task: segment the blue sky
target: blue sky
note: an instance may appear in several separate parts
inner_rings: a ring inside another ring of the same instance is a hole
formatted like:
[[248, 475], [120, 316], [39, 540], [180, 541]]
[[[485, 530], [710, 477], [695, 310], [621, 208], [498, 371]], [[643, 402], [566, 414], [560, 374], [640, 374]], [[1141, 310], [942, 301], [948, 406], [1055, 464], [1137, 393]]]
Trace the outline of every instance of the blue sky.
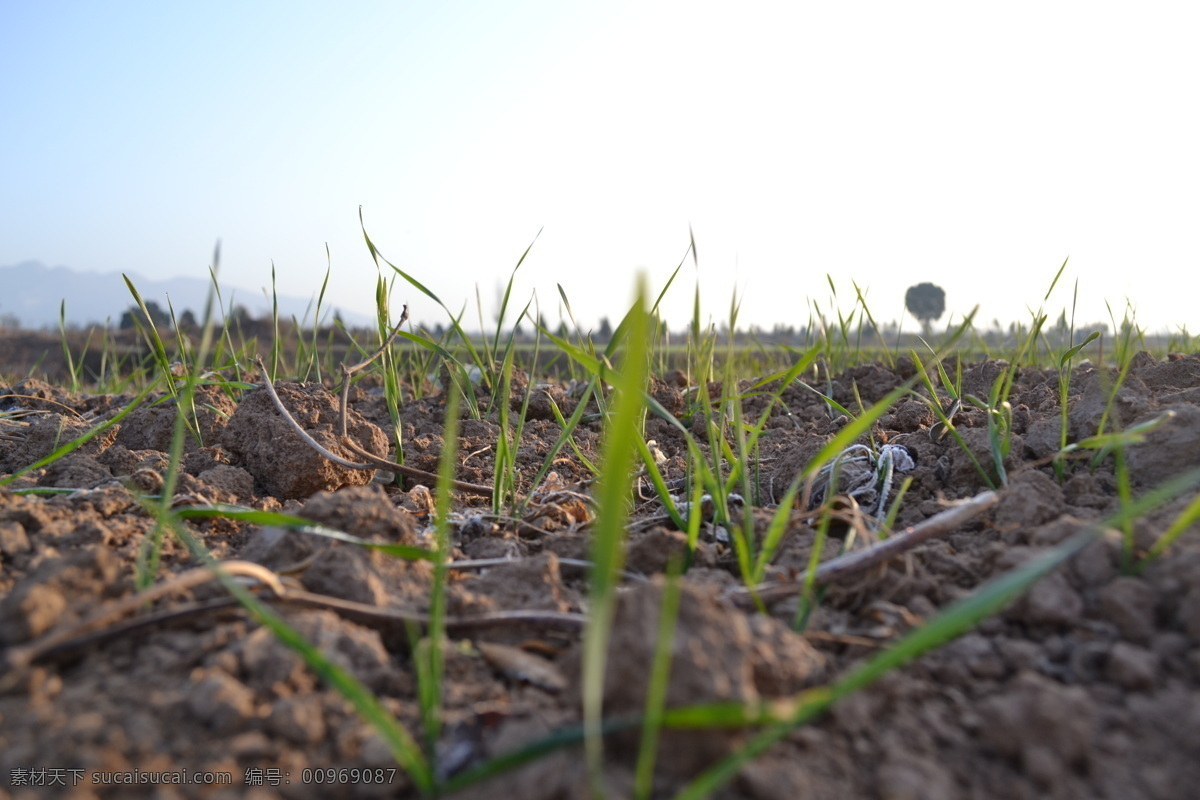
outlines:
[[[946, 288], [949, 311], [961, 315], [978, 303], [980, 322], [1028, 320], [1065, 256], [1071, 263], [1045, 310], [1057, 317], [1079, 279], [1079, 322], [1107, 320], [1106, 299], [1120, 318], [1128, 300], [1146, 328], [1199, 331], [1200, 117], [1194, 111], [1198, 13], [1190, 4], [1042, 3], [752, 3], [376, 2], [6, 2], [0, 9], [0, 266], [32, 259], [82, 270], [204, 277], [215, 240], [222, 240], [222, 282], [255, 290], [268, 284], [273, 260], [282, 290], [304, 296], [318, 291], [331, 252], [330, 300], [345, 308], [369, 312], [377, 273], [360, 234], [358, 208], [381, 251], [457, 309], [481, 297], [486, 318], [520, 253], [542, 230], [515, 288], [521, 303], [535, 292], [547, 319], [558, 320], [560, 283], [585, 325], [623, 313], [640, 269], [659, 288], [684, 255], [691, 226], [699, 248], [699, 268], [687, 264], [664, 306], [672, 328], [685, 325], [697, 280], [707, 315], [724, 320], [734, 291], [742, 298], [742, 324], [803, 324], [813, 304], [830, 309], [829, 273], [847, 310], [857, 282], [880, 321], [902, 317], [904, 288], [926, 279]], [[393, 307], [409, 301], [417, 321], [440, 321], [431, 301], [398, 284]]]

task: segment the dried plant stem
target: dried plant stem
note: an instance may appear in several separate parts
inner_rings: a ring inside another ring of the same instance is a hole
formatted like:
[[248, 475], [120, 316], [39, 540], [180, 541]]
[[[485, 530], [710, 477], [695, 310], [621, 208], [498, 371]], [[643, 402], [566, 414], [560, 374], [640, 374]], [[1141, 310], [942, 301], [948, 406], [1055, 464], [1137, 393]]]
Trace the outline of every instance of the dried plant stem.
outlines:
[[[12, 675], [37, 660], [44, 653], [53, 650], [74, 639], [110, 625], [120, 618], [144, 605], [173, 594], [189, 590], [213, 580], [216, 576], [213, 568], [204, 566], [189, 570], [143, 591], [105, 605], [81, 622], [58, 631], [53, 631], [26, 645], [10, 648], [5, 652], [4, 665], [7, 674], [0, 681], [0, 688], [6, 688]], [[220, 567], [228, 576], [252, 578], [267, 587], [278, 596], [283, 594], [283, 585], [278, 576], [270, 570], [252, 562], [235, 560], [220, 563]]]
[[[387, 460], [371, 454], [353, 442], [348, 435], [348, 390], [353, 372], [369, 364], [378, 356], [378, 352], [352, 368], [343, 366], [344, 382], [339, 394], [339, 412], [341, 431], [341, 445], [365, 460], [361, 463], [348, 460], [330, 451], [319, 443], [297, 422], [283, 403], [267, 375], [266, 369], [262, 359], [257, 360], [263, 375], [263, 384], [279, 412], [301, 439], [325, 458], [349, 469], [384, 469], [435, 485], [438, 478], [435, 474]], [[472, 495], [491, 497], [493, 492], [490, 486], [455, 480], [450, 483], [454, 489]]]
[[[906, 552], [932, 538], [952, 532], [995, 504], [1001, 496], [998, 492], [989, 490], [952, 506], [946, 510], [871, 547], [846, 554], [819, 565], [815, 575], [815, 585], [825, 585], [837, 582], [858, 574]], [[754, 587], [733, 589], [725, 594], [728, 599], [740, 608], [753, 609], [756, 604], [755, 599], [768, 604], [803, 593], [807, 587], [804, 580], [767, 583]]]
[[[4, 675], [0, 682], [0, 690], [8, 690], [28, 667], [35, 663], [64, 658], [88, 647], [161, 625], [171, 624], [239, 606], [238, 598], [227, 596], [149, 613], [120, 623], [122, 617], [155, 600], [211, 582], [216, 578], [215, 569], [206, 566], [190, 570], [142, 592], [110, 603], [81, 623], [51, 632], [26, 645], [9, 649], [4, 655]], [[253, 578], [270, 592], [262, 600], [277, 605], [289, 605], [330, 610], [349, 620], [386, 632], [391, 631], [404, 636], [411, 625], [426, 627], [429, 623], [428, 615], [420, 612], [379, 607], [284, 586], [278, 575], [261, 565], [243, 561], [225, 561], [215, 565], [230, 576]], [[516, 610], [491, 613], [468, 617], [448, 617], [445, 621], [446, 630], [460, 632], [510, 626], [528, 625], [580, 631], [587, 620], [583, 614], [535, 610]]]

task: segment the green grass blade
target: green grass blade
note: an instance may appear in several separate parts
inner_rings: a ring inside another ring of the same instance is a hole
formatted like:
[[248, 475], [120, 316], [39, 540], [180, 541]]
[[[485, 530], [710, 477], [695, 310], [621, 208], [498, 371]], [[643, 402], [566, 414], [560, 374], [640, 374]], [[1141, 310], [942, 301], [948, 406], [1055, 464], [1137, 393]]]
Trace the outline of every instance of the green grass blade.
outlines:
[[339, 530], [316, 524], [305, 518], [285, 514], [235, 506], [217, 504], [205, 506], [188, 506], [175, 510], [175, 515], [183, 519], [222, 518], [241, 521], [262, 526], [278, 527], [301, 533], [319, 536], [373, 550], [405, 560], [436, 560], [436, 552], [416, 546], [365, 540]]
[[148, 330], [141, 328], [141, 322], [135, 315], [134, 320], [151, 348], [155, 358], [167, 381], [167, 385], [173, 395], [177, 392], [172, 378], [169, 360], [164, 346], [145, 302], [128, 275], [122, 274], [123, 279], [143, 314]]
[[1159, 557], [1192, 525], [1200, 518], [1200, 495], [1197, 495], [1160, 536], [1146, 555], [1136, 566], [1136, 571], [1141, 571], [1151, 562]]
[[451, 558], [451, 533], [449, 519], [451, 508], [452, 488], [457, 460], [458, 420], [458, 395], [452, 392], [447, 399], [444, 435], [445, 446], [440, 456], [435, 507], [436, 554], [430, 599], [429, 626], [422, 644], [426, 659], [417, 661], [423, 668], [418, 671], [418, 692], [427, 751], [431, 758], [436, 754], [436, 743], [440, 734], [444, 661], [443, 651], [445, 635], [447, 561]]
[[[60, 305], [59, 324], [62, 348], [71, 382], [71, 392], [76, 394], [79, 390], [79, 384], [78, 375], [68, 341], [65, 314], [65, 299], [63, 299]], [[81, 357], [86, 353], [86, 345], [84, 351]]]
[[608, 644], [615, 607], [614, 591], [624, 555], [625, 524], [629, 513], [628, 503], [632, 486], [632, 470], [643, 409], [643, 399], [648, 367], [646, 335], [649, 321], [645, 308], [644, 277], [639, 284], [630, 326], [622, 371], [617, 380], [614, 413], [607, 427], [602, 470], [597, 489], [597, 518], [593, 528], [592, 560], [595, 565], [590, 575], [590, 613], [583, 644], [583, 703], [586, 759], [589, 778], [595, 794], [603, 797], [602, 704]]
[[[569, 420], [565, 419], [552, 397], [547, 398], [554, 416], [560, 427], [560, 434], [548, 451], [539, 470], [530, 484], [532, 491], [537, 489], [551, 469], [555, 459], [565, 444], [570, 443], [581, 462], [592, 474], [597, 474], [598, 470], [592, 462], [583, 456], [573, 438], [573, 434], [582, 418], [594, 387], [594, 382], [589, 382]], [[532, 492], [524, 497], [517, 509], [516, 516], [522, 516], [532, 498]]]
[[669, 681], [673, 643], [681, 595], [679, 572], [682, 567], [676, 558], [668, 566], [666, 580], [663, 590], [658, 630], [648, 684], [642, 736], [635, 768], [635, 798], [645, 800], [651, 797], [654, 767]]

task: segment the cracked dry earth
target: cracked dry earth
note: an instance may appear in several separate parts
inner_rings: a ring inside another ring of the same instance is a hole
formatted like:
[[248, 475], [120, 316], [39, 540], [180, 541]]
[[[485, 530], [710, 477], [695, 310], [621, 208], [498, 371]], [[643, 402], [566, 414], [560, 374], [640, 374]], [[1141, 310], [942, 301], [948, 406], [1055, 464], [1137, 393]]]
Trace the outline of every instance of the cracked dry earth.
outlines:
[[[154, 527], [135, 495], [160, 489], [175, 410], [167, 403], [137, 409], [107, 435], [0, 491], [0, 641], [8, 664], [0, 697], [0, 795], [16, 797], [387, 797], [416, 795], [378, 736], [290, 650], [232, 606], [135, 625], [139, 619], [223, 596], [209, 583], [141, 605], [92, 642], [47, 653], [26, 669], [14, 668], [11, 655], [132, 594], [138, 552]], [[1193, 530], [1138, 577], [1121, 573], [1119, 543], [1100, 539], [978, 629], [889, 675], [748, 764], [717, 796], [731, 798], [1186, 798], [1200, 788], [1200, 539]], [[1094, 470], [1074, 460], [1060, 483], [1046, 460], [1058, 447], [1060, 410], [1053, 371], [1022, 370], [1014, 387], [1010, 489], [988, 513], [855, 580], [831, 586], [804, 634], [792, 632], [795, 598], [775, 603], [769, 615], [741, 611], [724, 595], [739, 583], [732, 556], [707, 527], [686, 578], [671, 663], [668, 704], [776, 698], [831, 681], [986, 581], [1032, 558], [1118, 506], [1111, 459]], [[438, 746], [440, 773], [449, 775], [581, 720], [579, 612], [585, 611], [588, 538], [587, 471], [571, 447], [558, 454], [552, 488], [528, 485], [560, 431], [542, 398], [549, 391], [569, 414], [572, 401], [559, 387], [537, 387], [520, 447], [520, 492], [543, 491], [521, 520], [491, 518], [482, 499], [456, 495], [455, 560], [510, 559], [450, 574], [448, 610], [458, 620], [509, 609], [540, 613], [533, 620], [481, 628], [452, 627], [445, 649], [444, 724]], [[410, 731], [420, 730], [409, 633], [394, 615], [427, 610], [432, 568], [308, 534], [221, 519], [190, 520], [191, 531], [219, 558], [255, 562], [277, 573], [289, 588], [326, 602], [275, 606], [288, 621], [335, 662], [355, 674]], [[292, 513], [368, 540], [429, 545], [431, 492], [411, 480], [340, 467], [322, 458], [289, 431], [260, 388], [237, 398], [205, 387], [198, 416], [204, 447], [189, 442], [177, 490], [177, 504], [227, 503]], [[606, 714], [639, 713], [653, 653], [665, 564], [687, 544], [652, 499], [635, 506], [605, 685]], [[1137, 493], [1200, 464], [1200, 357], [1138, 355], [1113, 407], [1117, 423], [1128, 426], [1172, 409], [1176, 414], [1126, 456]], [[927, 405], [904, 398], [876, 426], [877, 437], [908, 445], [917, 462], [896, 524], [914, 525], [986, 486], [952, 436], [934, 441]], [[0, 390], [6, 408], [32, 411], [0, 432], [0, 474], [19, 470], [123, 407], [130, 398], [74, 395], [28, 379]], [[755, 478], [765, 506], [838, 428], [815, 393], [792, 386], [769, 421]], [[585, 796], [581, 751], [567, 748], [460, 793], [465, 797], [567, 798]], [[654, 793], [665, 797], [748, 738], [747, 732], [663, 733]], [[437, 395], [404, 403], [402, 417], [407, 465], [434, 471], [442, 445], [442, 405]], [[335, 449], [336, 403], [322, 386], [282, 384], [279, 393], [304, 428]], [[1072, 442], [1095, 432], [1105, 406], [1107, 377], [1085, 364], [1072, 377], [1068, 423]], [[457, 445], [460, 480], [490, 482], [499, 426], [486, 420], [463, 420]], [[834, 377], [834, 398], [846, 406], [878, 400], [911, 374], [911, 364], [894, 370], [872, 364]], [[351, 434], [364, 449], [386, 456], [388, 415], [378, 389], [352, 390]], [[789, 577], [807, 565], [814, 532], [796, 510], [770, 574]], [[626, 735], [605, 741], [612, 795], [629, 796], [638, 741]], [[683, 478], [686, 451], [675, 427], [652, 417], [647, 432], [662, 452], [667, 480]], [[227, 772], [226, 786], [113, 783], [120, 774], [183, 771], [190, 777]], [[1192, 498], [1186, 495], [1137, 522], [1137, 546], [1146, 549]], [[982, 463], [988, 461], [983, 413], [967, 409], [956, 418], [957, 429]], [[684, 416], [686, 382], [655, 379], [652, 392], [667, 410]], [[163, 545], [162, 579], [196, 566], [182, 545], [169, 536]], [[989, 361], [966, 368], [964, 391], [985, 397], [999, 366]], [[574, 436], [580, 455], [598, 459], [601, 426], [593, 419]], [[16, 494], [33, 486], [77, 489], [65, 495]], [[329, 767], [364, 771], [318, 783]]]

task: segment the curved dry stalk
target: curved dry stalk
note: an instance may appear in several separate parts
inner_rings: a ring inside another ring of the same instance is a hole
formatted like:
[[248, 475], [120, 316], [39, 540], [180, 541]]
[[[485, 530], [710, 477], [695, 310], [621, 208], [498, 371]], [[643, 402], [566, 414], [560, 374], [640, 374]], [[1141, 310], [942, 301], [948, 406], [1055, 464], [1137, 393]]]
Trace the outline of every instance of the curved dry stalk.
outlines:
[[[436, 485], [438, 475], [429, 472], [387, 460], [374, 455], [363, 449], [347, 437], [342, 444], [359, 456], [370, 462], [376, 468], [392, 471], [406, 476], [424, 481], [432, 485]], [[450, 484], [453, 489], [469, 494], [486, 497], [491, 497], [493, 493], [492, 487], [481, 484], [476, 484], [455, 479], [451, 479]]]
[[[437, 475], [429, 472], [404, 465], [373, 455], [353, 442], [346, 433], [347, 427], [349, 371], [340, 394], [340, 415], [342, 431], [341, 445], [365, 460], [364, 463], [354, 462], [337, 455], [320, 444], [297, 422], [283, 403], [269, 378], [263, 361], [258, 357], [257, 362], [263, 374], [263, 384], [280, 414], [301, 439], [325, 458], [349, 469], [384, 469], [436, 485]], [[492, 487], [452, 479], [451, 488], [473, 495], [491, 497], [493, 493]]]
[[[42, 403], [54, 405], [60, 408], [63, 412], [71, 414], [81, 419], [85, 416], [71, 407], [53, 400], [26, 395], [7, 393], [5, 394], [0, 394], [0, 399], [25, 399], [36, 400]], [[24, 413], [50, 413], [42, 409], [20, 409]]]
[[[819, 586], [837, 582], [858, 574], [906, 552], [932, 538], [949, 533], [997, 503], [1001, 496], [998, 492], [989, 490], [961, 502], [868, 548], [843, 555], [821, 564], [816, 570], [813, 585]], [[806, 588], [806, 581], [770, 582], [749, 588], [737, 588], [728, 591], [725, 596], [737, 606], [748, 609], [754, 608], [757, 600], [768, 604], [803, 593]]]
[[[480, 559], [464, 559], [446, 562], [445, 566], [447, 570], [468, 571], [487, 569], [494, 567], [518, 565], [531, 559], [528, 558], [496, 557]], [[569, 568], [586, 573], [594, 569], [596, 565], [589, 560], [559, 557], [557, 561], [561, 568]], [[650, 578], [643, 574], [622, 569], [619, 573], [622, 578], [637, 582], [649, 582]]]
[[[106, 605], [82, 623], [49, 633], [26, 645], [5, 652], [5, 673], [0, 682], [0, 691], [12, 688], [31, 664], [63, 659], [86, 648], [154, 627], [192, 619], [241, 605], [237, 597], [226, 596], [149, 613], [120, 623], [120, 618], [148, 602], [213, 581], [217, 577], [214, 567], [199, 567], [146, 590]], [[429, 627], [430, 615], [421, 612], [385, 608], [292, 588], [286, 588], [275, 573], [260, 565], [242, 561], [227, 561], [215, 565], [230, 575], [255, 578], [272, 593], [260, 599], [267, 603], [330, 610], [344, 618], [386, 633], [405, 635], [411, 626]], [[581, 630], [588, 620], [584, 614], [535, 610], [517, 610], [490, 613], [467, 617], [447, 617], [444, 622], [447, 631], [461, 632], [519, 625], [532, 625], [569, 630]]]
[[120, 618], [146, 604], [175, 593], [189, 590], [216, 579], [216, 567], [229, 576], [252, 578], [268, 588], [277, 596], [283, 595], [284, 587], [278, 576], [270, 570], [253, 562], [235, 560], [219, 563], [217, 567], [204, 566], [191, 569], [143, 591], [102, 606], [82, 622], [48, 633], [28, 644], [10, 648], [4, 654], [5, 675], [0, 680], [0, 690], [8, 689], [18, 674], [46, 653], [57, 649], [75, 639], [87, 636], [100, 628], [106, 628]]
[[324, 457], [333, 462], [351, 469], [374, 469], [373, 465], [369, 464], [352, 462], [333, 453], [319, 443], [295, 420], [278, 395], [271, 381], [268, 377], [263, 360], [259, 357], [256, 361], [263, 373], [263, 384], [279, 412], [294, 431], [310, 446]]
[[354, 365], [342, 364], [343, 382], [339, 392], [339, 411], [340, 433], [343, 440], [349, 440], [348, 427], [349, 390], [352, 375], [368, 366], [378, 358], [390, 347], [401, 328], [408, 318], [408, 305], [405, 304], [398, 322], [378, 349], [364, 360]]
[[408, 305], [404, 303], [400, 318], [386, 339], [377, 350], [360, 363], [350, 366], [342, 365], [343, 374], [352, 374], [365, 368], [378, 358], [390, 347], [401, 328], [408, 319]]

